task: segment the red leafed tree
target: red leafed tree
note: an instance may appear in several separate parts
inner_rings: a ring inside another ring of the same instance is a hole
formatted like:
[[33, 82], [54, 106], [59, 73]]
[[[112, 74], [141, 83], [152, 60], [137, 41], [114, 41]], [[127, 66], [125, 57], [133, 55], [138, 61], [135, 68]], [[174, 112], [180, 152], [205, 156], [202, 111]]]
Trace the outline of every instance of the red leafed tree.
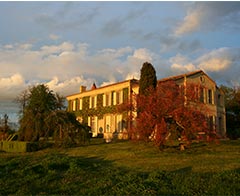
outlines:
[[135, 125], [131, 131], [131, 135], [133, 139], [148, 141], [153, 140], [160, 147], [164, 145], [166, 141], [174, 140], [180, 140], [189, 143], [194, 139], [198, 139], [197, 135], [199, 132], [203, 132], [210, 136], [210, 129], [209, 131], [208, 121], [205, 115], [208, 111], [208, 109], [200, 100], [199, 89], [204, 88], [194, 84], [189, 84], [186, 86], [179, 86], [173, 81], [166, 81], [168, 82], [159, 83], [155, 90], [152, 88], [148, 89], [148, 93], [142, 94], [137, 95], [137, 116]]

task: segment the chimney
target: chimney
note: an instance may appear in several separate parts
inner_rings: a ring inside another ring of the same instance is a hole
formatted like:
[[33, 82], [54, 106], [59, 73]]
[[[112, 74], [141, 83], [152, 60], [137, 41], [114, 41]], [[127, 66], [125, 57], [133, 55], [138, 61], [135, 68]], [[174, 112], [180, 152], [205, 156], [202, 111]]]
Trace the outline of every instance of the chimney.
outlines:
[[81, 84], [80, 89], [80, 93], [82, 93], [86, 91], [86, 86], [82, 86]]

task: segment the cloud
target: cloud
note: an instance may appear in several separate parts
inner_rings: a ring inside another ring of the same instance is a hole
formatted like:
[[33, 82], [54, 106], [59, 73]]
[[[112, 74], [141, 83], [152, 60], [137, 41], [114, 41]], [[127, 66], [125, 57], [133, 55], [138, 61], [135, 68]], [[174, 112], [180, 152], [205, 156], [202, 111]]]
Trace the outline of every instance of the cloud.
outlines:
[[86, 85], [89, 89], [94, 81], [98, 87], [104, 85], [133, 78], [139, 79], [140, 75], [140, 70], [143, 63], [147, 61], [153, 64], [156, 70], [158, 78], [166, 77], [167, 76], [192, 71], [198, 69], [202, 69], [213, 76], [213, 79], [224, 81], [240, 81], [239, 75], [240, 71], [240, 48], [220, 48], [206, 52], [195, 58], [178, 53], [177, 55], [169, 57], [169, 59], [162, 59], [160, 55], [153, 52], [146, 48], [133, 48], [129, 46], [121, 48], [107, 48], [95, 51], [91, 51], [91, 47], [86, 43], [79, 43], [63, 42], [58, 44], [37, 46], [26, 43], [24, 44], [12, 44], [0, 46], [0, 89], [1, 99], [9, 97], [14, 98], [18, 93], [27, 88], [28, 85], [32, 85], [40, 83], [46, 83], [51, 89], [64, 95], [71, 94], [79, 91], [79, 85]]
[[101, 31], [104, 36], [112, 36], [110, 37], [121, 35], [125, 33], [129, 33], [129, 29], [135, 24], [137, 20], [141, 20], [146, 12], [147, 8], [148, 9], [146, 5], [142, 7], [141, 3], [139, 8], [137, 5], [139, 5], [139, 4], [135, 4], [135, 8], [128, 11], [126, 11], [126, 13], [122, 15], [120, 14], [117, 16], [113, 18], [111, 18], [102, 26]]
[[[1, 85], [0, 94], [4, 94], [12, 98], [14, 93], [18, 93], [20, 90], [24, 90], [28, 85], [32, 85], [40, 83], [46, 83], [54, 90], [61, 92], [65, 95], [78, 91], [80, 84], [86, 85], [90, 87], [94, 81], [99, 87], [103, 84], [120, 81], [134, 77], [139, 77], [138, 73], [142, 65], [146, 61], [153, 62], [157, 56], [149, 50], [145, 48], [138, 48], [138, 49], [127, 47], [115, 49], [111, 48], [102, 49], [94, 52], [89, 53], [89, 45], [86, 43], [78, 43], [74, 44], [69, 42], [63, 42], [59, 44], [45, 45], [38, 47], [34, 45], [24, 44], [14, 44], [7, 46], [0, 46], [0, 71]], [[6, 85], [9, 85], [9, 94], [4, 93], [6, 89]], [[17, 88], [17, 91], [13, 90]]]
[[228, 68], [231, 64], [232, 63], [231, 60], [223, 58], [212, 58], [208, 60], [201, 63], [199, 66], [201, 69], [206, 70], [213, 72], [216, 71], [214, 72], [222, 71]]
[[46, 45], [42, 47], [41, 46], [41, 51], [45, 54], [52, 54], [64, 52], [68, 51], [72, 51], [74, 49], [74, 45], [68, 42], [63, 42], [62, 44], [58, 45]]
[[59, 40], [60, 38], [61, 37], [55, 34], [50, 34], [49, 37], [51, 40]]
[[213, 79], [220, 83], [222, 83], [230, 85], [234, 83], [235, 84], [240, 84], [240, 75], [239, 77], [240, 69], [240, 48], [220, 48], [210, 51], [208, 51], [199, 57], [195, 59], [190, 59], [187, 57], [180, 54], [178, 54], [175, 56], [169, 59], [172, 74], [178, 74], [201, 69], [211, 76]]
[[240, 74], [239, 76], [240, 70], [240, 48], [220, 48], [211, 51], [207, 53], [196, 59], [196, 63], [198, 64], [198, 67], [208, 72], [213, 78], [219, 82], [222, 82], [226, 84], [231, 85], [234, 83], [236, 84], [240, 84]]
[[0, 78], [0, 98], [1, 100], [5, 100], [9, 98], [13, 99], [14, 98], [24, 89], [27, 85], [24, 79], [21, 74], [17, 73], [13, 75], [8, 77], [4, 77]]
[[151, 52], [149, 50], [142, 48], [141, 49], [135, 50], [133, 56], [135, 58], [140, 59], [144, 61], [149, 61], [151, 62], [152, 61], [152, 57], [153, 53], [152, 55]]
[[189, 36], [187, 39], [183, 39], [180, 37], [170, 34], [168, 33], [170, 32], [164, 32], [163, 34], [162, 32], [158, 39], [160, 42], [160, 52], [163, 53], [167, 53], [171, 52], [172, 53], [174, 52], [179, 53], [180, 50], [183, 53], [193, 53], [198, 51], [202, 49], [202, 45], [200, 41], [199, 40], [194, 38], [192, 40]]
[[189, 72], [197, 69], [196, 68], [193, 64], [192, 64], [188, 58], [180, 54], [177, 54], [177, 55], [169, 59], [169, 61], [171, 64], [171, 70], [176, 74], [184, 73], [185, 72]]
[[174, 35], [179, 36], [180, 36], [201, 30], [206, 31], [214, 31], [217, 27], [226, 30], [235, 29], [235, 28], [239, 29], [239, 22], [240, 10], [239, 3], [237, 2], [196, 2], [194, 3], [190, 3], [190, 5], [187, 11], [186, 15], [181, 22], [179, 22], [174, 31]]
[[65, 30], [80, 29], [85, 25], [90, 23], [99, 14], [98, 7], [94, 7], [80, 6], [74, 2], [63, 2], [56, 4], [56, 9], [49, 12], [43, 12], [35, 16], [34, 21], [38, 24], [49, 30]]
[[93, 80], [89, 78], [87, 79], [86, 80], [83, 76], [79, 76], [75, 77], [62, 81], [60, 81], [58, 77], [54, 76], [53, 79], [48, 82], [46, 82], [46, 85], [55, 92], [59, 93], [64, 96], [65, 96], [76, 93], [78, 92], [80, 85], [88, 86], [89, 87], [92, 83]]
[[198, 11], [188, 13], [185, 17], [182, 23], [177, 27], [175, 31], [175, 35], [182, 35], [187, 33], [191, 33], [199, 29], [201, 22], [201, 17], [202, 15], [201, 10], [196, 10]]
[[228, 48], [219, 48], [221, 49], [214, 50], [209, 53], [206, 54], [197, 59], [197, 63], [198, 61], [199, 63], [198, 67], [204, 70], [212, 72], [218, 72], [223, 71], [227, 69], [232, 65], [233, 61], [234, 58], [233, 58], [232, 54]]
[[25, 82], [24, 81], [23, 77], [19, 74], [14, 74], [13, 76], [6, 78], [0, 78], [0, 86], [1, 88], [5, 87], [8, 88], [8, 87], [21, 85]]

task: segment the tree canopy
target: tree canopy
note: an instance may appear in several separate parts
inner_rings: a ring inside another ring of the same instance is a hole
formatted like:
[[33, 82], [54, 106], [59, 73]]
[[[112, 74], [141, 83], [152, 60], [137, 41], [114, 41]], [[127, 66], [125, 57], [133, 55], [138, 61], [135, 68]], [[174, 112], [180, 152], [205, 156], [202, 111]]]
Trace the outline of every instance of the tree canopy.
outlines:
[[[29, 141], [39, 141], [40, 137], [46, 138], [50, 137], [54, 137], [55, 141], [61, 144], [66, 142], [71, 143], [76, 142], [77, 134], [88, 137], [88, 131], [85, 126], [81, 125], [76, 119], [75, 115], [66, 111], [64, 105], [64, 98], [58, 94], [53, 93], [46, 85], [40, 84], [29, 88], [19, 95], [17, 99], [21, 107], [22, 115], [20, 119], [20, 130], [19, 128], [20, 136], [20, 140]], [[79, 138], [82, 139], [82, 137]]]
[[225, 95], [225, 99], [226, 117], [227, 135], [228, 137], [232, 139], [236, 139], [240, 137], [240, 95], [240, 89], [239, 87], [235, 88], [233, 88], [221, 85], [223, 86], [220, 87], [223, 91]]
[[145, 62], [142, 67], [141, 70], [140, 78], [139, 83], [139, 93], [142, 94], [147, 95], [148, 93], [147, 91], [151, 88], [155, 89], [157, 84], [157, 81], [156, 72], [152, 64], [147, 62]]
[[[210, 130], [207, 123], [207, 119], [204, 113], [207, 113], [208, 108], [201, 104], [198, 96], [194, 90], [194, 84], [188, 84], [187, 89], [183, 89], [178, 86], [174, 81], [159, 83], [155, 90], [153, 89], [149, 90], [149, 95], [139, 94], [137, 98], [138, 100], [137, 110], [142, 112], [138, 113], [136, 120], [136, 126], [133, 127], [131, 135], [133, 139], [148, 141], [154, 141], [156, 145], [160, 147], [164, 146], [167, 141], [180, 141], [186, 143], [190, 143], [194, 139], [200, 139], [198, 135], [199, 132], [203, 131], [207, 134], [205, 135], [213, 138], [215, 133]], [[187, 102], [184, 101], [187, 96]], [[197, 106], [193, 104], [197, 102]]]
[[32, 141], [38, 141], [40, 137], [44, 136], [44, 132], [46, 131], [46, 125], [45, 120], [49, 114], [53, 111], [57, 109], [57, 100], [55, 96], [51, 90], [46, 86], [42, 84], [28, 88], [28, 97], [26, 97], [24, 93], [22, 99], [26, 99], [20, 103], [24, 103], [24, 108], [22, 117], [20, 121], [20, 129], [21, 137], [23, 140]]

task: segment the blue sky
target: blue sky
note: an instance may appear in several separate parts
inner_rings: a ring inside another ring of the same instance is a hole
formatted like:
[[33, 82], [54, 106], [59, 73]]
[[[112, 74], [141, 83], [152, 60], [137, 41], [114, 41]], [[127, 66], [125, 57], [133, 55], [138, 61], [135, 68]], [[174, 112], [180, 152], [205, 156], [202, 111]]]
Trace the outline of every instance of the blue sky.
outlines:
[[9, 112], [13, 115], [14, 108], [9, 106], [9, 101], [13, 100], [19, 93], [30, 85], [41, 83], [46, 83], [51, 89], [64, 95], [75, 93], [79, 90], [80, 85], [90, 86], [94, 82], [99, 86], [131, 78], [139, 78], [141, 66], [146, 61], [151, 62], [155, 68], [159, 79], [171, 75], [202, 69], [219, 84], [234, 85], [240, 85], [240, 2], [149, 2], [141, 2], [0, 2], [0, 115]]

